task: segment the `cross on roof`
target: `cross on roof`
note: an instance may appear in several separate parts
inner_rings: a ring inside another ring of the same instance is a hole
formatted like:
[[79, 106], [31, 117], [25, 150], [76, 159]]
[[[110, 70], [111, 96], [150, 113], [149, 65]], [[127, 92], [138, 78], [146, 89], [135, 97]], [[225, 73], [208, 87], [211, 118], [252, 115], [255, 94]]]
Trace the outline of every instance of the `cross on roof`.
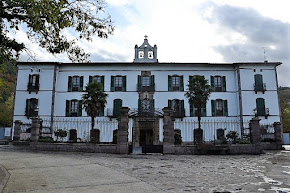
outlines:
[[146, 35], [143, 37], [146, 39], [149, 37]]

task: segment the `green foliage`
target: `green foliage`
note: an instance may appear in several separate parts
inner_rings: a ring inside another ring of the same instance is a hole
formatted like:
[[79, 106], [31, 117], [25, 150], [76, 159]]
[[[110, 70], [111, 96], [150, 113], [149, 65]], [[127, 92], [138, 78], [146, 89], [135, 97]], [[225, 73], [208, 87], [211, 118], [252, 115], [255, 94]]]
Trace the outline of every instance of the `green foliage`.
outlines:
[[113, 33], [114, 28], [112, 24], [110, 16], [104, 14], [104, 9], [106, 5], [105, 0], [40, 0], [2, 0], [0, 3], [0, 40], [1, 44], [0, 51], [0, 63], [10, 60], [17, 57], [20, 51], [27, 50], [24, 44], [10, 38], [8, 34], [11, 30], [18, 31], [22, 22], [26, 25], [28, 37], [32, 40], [38, 43], [40, 47], [45, 48], [49, 53], [56, 54], [66, 52], [70, 60], [75, 61], [82, 62], [86, 61], [89, 55], [85, 53], [82, 49], [77, 46], [76, 41], [77, 39], [69, 40], [63, 32], [66, 30], [74, 30], [78, 35], [78, 39], [92, 40], [92, 36], [96, 35], [101, 38], [107, 38], [109, 34]]
[[53, 143], [54, 141], [52, 137], [47, 136], [43, 137], [45, 136], [40, 136], [38, 142], [42, 142]]
[[235, 131], [230, 131], [226, 134], [226, 138], [231, 141], [231, 142], [236, 143], [238, 138], [238, 133]]
[[282, 120], [283, 128], [283, 132], [288, 133], [290, 133], [290, 88], [288, 87], [279, 87], [279, 91], [280, 103]]
[[94, 83], [88, 83], [86, 87], [85, 88], [85, 92], [86, 92], [82, 97], [82, 101], [83, 107], [87, 113], [91, 118], [92, 122], [92, 130], [94, 127], [94, 118], [99, 115], [102, 109], [105, 108], [106, 103], [107, 103], [106, 99], [108, 95], [104, 92], [103, 91], [103, 87], [101, 83], [97, 83], [93, 82]]
[[211, 92], [211, 88], [208, 81], [202, 76], [196, 75], [191, 78], [190, 78], [187, 90], [185, 94], [185, 97], [188, 99], [189, 103], [194, 105], [198, 112], [198, 116], [199, 128], [200, 128], [201, 115], [202, 105], [206, 104], [206, 103], [209, 98]]

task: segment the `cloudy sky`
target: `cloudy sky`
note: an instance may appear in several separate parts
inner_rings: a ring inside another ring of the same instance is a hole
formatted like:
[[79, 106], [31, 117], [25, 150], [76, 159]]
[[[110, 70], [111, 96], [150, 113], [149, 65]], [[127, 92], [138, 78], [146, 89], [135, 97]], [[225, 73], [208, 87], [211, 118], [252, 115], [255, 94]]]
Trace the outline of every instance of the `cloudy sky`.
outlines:
[[[262, 62], [266, 59], [270, 62], [280, 62], [284, 63], [278, 69], [279, 86], [290, 86], [290, 13], [289, 9], [290, 5], [290, 0], [179, 0], [148, 0], [144, 1], [140, 0], [107, 0], [108, 4], [106, 10], [112, 17], [115, 27], [114, 35], [104, 40], [95, 37], [92, 42], [81, 41], [79, 44], [82, 48], [91, 53], [90, 61], [95, 62], [104, 61], [133, 62], [134, 48], [135, 44], [141, 45], [143, 43], [144, 35], [148, 35], [149, 42], [152, 46], [156, 44], [158, 48], [158, 56], [159, 62], [211, 62], [215, 63], [222, 62]], [[69, 62], [65, 55], [52, 56], [42, 49], [25, 39], [25, 33], [23, 32], [18, 35], [37, 56], [38, 61], [54, 61]], [[20, 58], [25, 61], [30, 59], [25, 55]], [[75, 36], [72, 33], [66, 32], [68, 36]], [[266, 52], [264, 56], [264, 49]]]

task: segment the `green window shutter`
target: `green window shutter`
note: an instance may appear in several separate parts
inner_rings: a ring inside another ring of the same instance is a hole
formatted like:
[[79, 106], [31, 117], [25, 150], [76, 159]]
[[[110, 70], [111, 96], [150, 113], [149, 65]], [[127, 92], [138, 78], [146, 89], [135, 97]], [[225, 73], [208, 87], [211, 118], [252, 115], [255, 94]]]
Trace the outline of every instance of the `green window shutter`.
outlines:
[[37, 92], [39, 89], [39, 80], [40, 76], [38, 75], [36, 75], [36, 84], [35, 84]]
[[92, 83], [93, 81], [92, 76], [89, 76], [89, 83]]
[[168, 91], [172, 91], [172, 78], [169, 74], [168, 77]]
[[83, 91], [83, 76], [80, 76], [80, 82], [79, 91]]
[[105, 77], [103, 76], [101, 76], [101, 83], [103, 87], [102, 90], [102, 91], [106, 90], [104, 88], [105, 84], [104, 86], [104, 81]]
[[172, 108], [172, 100], [168, 100], [168, 107], [171, 108]]
[[71, 92], [72, 90], [72, 77], [70, 76], [68, 76], [68, 92]]
[[[31, 89], [32, 85], [32, 75], [29, 75], [28, 85], [27, 86], [27, 90], [30, 91], [31, 91], [32, 87]], [[28, 93], [30, 94], [31, 92]]]
[[120, 99], [115, 99], [114, 102], [114, 106], [113, 113], [114, 117], [119, 117], [120, 115], [120, 109], [122, 106], [122, 100]]
[[122, 91], [126, 91], [126, 76], [123, 76], [122, 79]]
[[79, 100], [78, 103], [78, 115], [79, 117], [82, 116], [82, 100]]
[[68, 117], [70, 117], [70, 100], [66, 100], [66, 112], [65, 116]]
[[138, 86], [137, 87], [138, 91], [141, 91], [141, 77], [142, 76], [138, 75], [138, 79], [137, 82], [138, 80], [137, 84]]
[[214, 78], [214, 76], [209, 77], [211, 78], [211, 90], [214, 91], [215, 91]]
[[113, 76], [111, 76], [111, 91], [110, 89], [111, 92], [115, 91], [115, 83], [114, 85], [115, 77]]
[[141, 101], [142, 100], [138, 99], [138, 113], [140, 114], [142, 112], [141, 107]]
[[30, 99], [26, 99], [26, 104], [25, 115], [28, 116], [29, 116], [30, 103]]
[[254, 75], [255, 81], [255, 90], [263, 90], [263, 79], [261, 74], [256, 74]]
[[193, 76], [189, 76], [189, 81], [190, 83], [193, 78]]
[[184, 102], [184, 100], [181, 100], [180, 103], [180, 109], [181, 107], [180, 111], [182, 116], [184, 117], [185, 115]]
[[179, 76], [179, 80], [180, 78], [179, 82], [180, 86], [179, 84], [180, 88], [180, 91], [184, 91], [184, 85], [183, 76]]
[[226, 92], [226, 77], [224, 76], [222, 76], [222, 91], [225, 92]]
[[150, 85], [151, 87], [151, 91], [155, 91], [155, 76], [153, 75], [151, 75]]
[[212, 116], [216, 116], [216, 109], [215, 104], [215, 100], [211, 100], [212, 114]]
[[265, 100], [262, 98], [257, 98], [256, 101], [257, 111], [257, 115], [260, 116], [264, 116], [266, 114], [265, 111]]
[[227, 100], [222, 101], [224, 102], [223, 109], [223, 114], [224, 116], [228, 116], [228, 107]]
[[206, 117], [206, 105], [205, 103], [202, 107], [202, 117]]
[[100, 112], [100, 116], [104, 116], [104, 107], [103, 107]]
[[190, 117], [194, 117], [195, 115], [194, 106], [191, 102], [190, 104]]

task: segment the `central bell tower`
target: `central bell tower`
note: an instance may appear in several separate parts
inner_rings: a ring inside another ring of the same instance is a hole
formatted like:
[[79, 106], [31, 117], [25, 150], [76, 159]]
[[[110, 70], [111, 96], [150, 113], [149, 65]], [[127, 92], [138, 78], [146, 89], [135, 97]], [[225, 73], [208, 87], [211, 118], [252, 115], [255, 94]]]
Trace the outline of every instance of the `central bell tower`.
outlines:
[[135, 57], [133, 62], [140, 63], [147, 63], [145, 62], [152, 63], [156, 63], [158, 62], [157, 55], [157, 47], [155, 44], [153, 48], [148, 42], [148, 36], [146, 35], [145, 34], [143, 43], [139, 48], [137, 44], [135, 46]]

